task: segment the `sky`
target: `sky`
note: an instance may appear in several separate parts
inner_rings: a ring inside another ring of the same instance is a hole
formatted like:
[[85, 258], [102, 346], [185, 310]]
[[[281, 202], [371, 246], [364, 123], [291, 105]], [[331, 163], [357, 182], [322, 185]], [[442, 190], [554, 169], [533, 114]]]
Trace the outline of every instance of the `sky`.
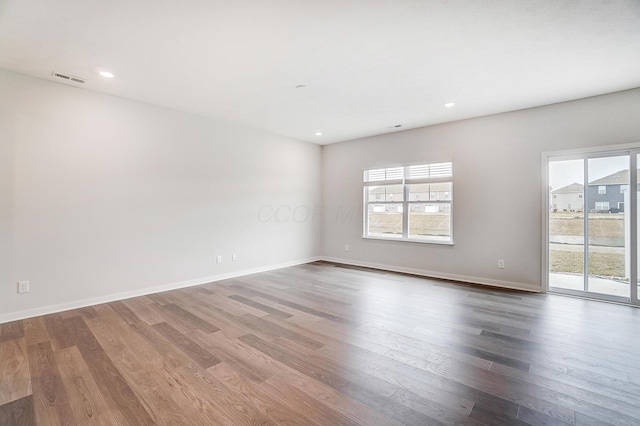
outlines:
[[[549, 184], [552, 190], [558, 189], [573, 183], [579, 183], [584, 184], [584, 164], [582, 159], [573, 160], [549, 161]], [[589, 175], [588, 181], [592, 181], [609, 175], [621, 170], [629, 169], [629, 156], [624, 156], [608, 157], [588, 159]]]

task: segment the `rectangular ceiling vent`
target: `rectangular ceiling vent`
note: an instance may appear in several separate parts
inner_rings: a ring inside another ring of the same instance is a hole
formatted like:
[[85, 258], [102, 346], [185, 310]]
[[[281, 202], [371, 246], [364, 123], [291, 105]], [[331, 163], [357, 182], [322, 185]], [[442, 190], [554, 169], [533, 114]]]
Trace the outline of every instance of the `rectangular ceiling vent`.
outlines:
[[85, 83], [86, 80], [83, 78], [75, 76], [54, 71], [52, 74], [53, 76], [61, 79], [78, 83]]

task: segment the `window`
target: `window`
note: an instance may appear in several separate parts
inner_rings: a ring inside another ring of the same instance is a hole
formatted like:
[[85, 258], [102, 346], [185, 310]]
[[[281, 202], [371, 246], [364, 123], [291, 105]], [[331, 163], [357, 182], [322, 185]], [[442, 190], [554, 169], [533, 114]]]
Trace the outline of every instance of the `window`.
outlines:
[[391, 168], [370, 169], [364, 171], [364, 238], [379, 238], [408, 241], [449, 244], [453, 244], [452, 221], [453, 183], [453, 171], [452, 162], [443, 162]]
[[598, 194], [606, 194], [606, 186], [598, 186]]
[[620, 193], [623, 194], [623, 193], [628, 191], [629, 187], [629, 185], [620, 185]]
[[595, 202], [595, 210], [601, 211], [605, 211], [609, 210], [609, 202], [607, 201], [603, 202]]

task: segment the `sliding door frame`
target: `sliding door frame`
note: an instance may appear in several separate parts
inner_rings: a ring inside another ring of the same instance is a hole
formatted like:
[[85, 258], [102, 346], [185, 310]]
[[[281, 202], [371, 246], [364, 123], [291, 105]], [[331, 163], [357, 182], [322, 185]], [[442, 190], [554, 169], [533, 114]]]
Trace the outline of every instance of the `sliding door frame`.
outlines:
[[[549, 152], [542, 152], [542, 204], [543, 208], [542, 223], [542, 286], [544, 291], [597, 299], [627, 304], [640, 307], [640, 301], [638, 297], [638, 219], [638, 178], [637, 174], [638, 164], [637, 158], [640, 153], [640, 143], [635, 144], [616, 145], [583, 149]], [[583, 261], [584, 269], [584, 291], [556, 288], [550, 289], [549, 277], [550, 271], [550, 258], [549, 241], [550, 219], [549, 162], [553, 161], [574, 160], [584, 160], [584, 182], [588, 182], [588, 159], [628, 155], [630, 175], [629, 188], [629, 230], [630, 258], [629, 262], [630, 298], [611, 295], [591, 293], [588, 292], [589, 278], [588, 268], [589, 236], [587, 186], [585, 184], [584, 201], [584, 257]]]

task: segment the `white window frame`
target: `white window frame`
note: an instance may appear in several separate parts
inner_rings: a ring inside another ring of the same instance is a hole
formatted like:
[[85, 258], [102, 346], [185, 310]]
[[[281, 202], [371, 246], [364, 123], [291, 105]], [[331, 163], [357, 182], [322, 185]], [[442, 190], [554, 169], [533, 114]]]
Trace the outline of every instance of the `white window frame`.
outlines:
[[[409, 242], [414, 242], [428, 244], [454, 245], [453, 201], [454, 197], [453, 183], [453, 161], [445, 161], [390, 167], [364, 169], [363, 174], [363, 238], [368, 239]], [[450, 235], [446, 241], [443, 237], [423, 238], [418, 239], [409, 237], [409, 216], [412, 204], [445, 204], [449, 206]], [[369, 205], [400, 204], [402, 208], [402, 236], [386, 237], [368, 234], [369, 224]], [[410, 201], [410, 184], [434, 184], [436, 183], [451, 183], [451, 189], [448, 200], [422, 200]], [[402, 201], [379, 201], [368, 199], [368, 186], [384, 186], [386, 185], [402, 185], [404, 197]]]
[[607, 191], [607, 189], [606, 185], [602, 185], [598, 186], [598, 194], [601, 195], [606, 195]]

